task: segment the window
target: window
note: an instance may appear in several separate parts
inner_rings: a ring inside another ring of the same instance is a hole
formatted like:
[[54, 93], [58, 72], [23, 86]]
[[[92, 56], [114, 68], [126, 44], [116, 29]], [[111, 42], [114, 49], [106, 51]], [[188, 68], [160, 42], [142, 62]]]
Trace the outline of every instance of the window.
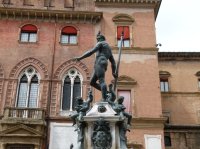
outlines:
[[133, 112], [132, 111], [131, 108], [132, 110], [131, 105], [131, 90], [117, 90], [118, 96], [123, 96], [124, 97], [124, 101], [123, 104], [126, 108], [125, 111], [129, 113]]
[[20, 41], [23, 42], [36, 42], [37, 40], [37, 27], [33, 25], [26, 25], [21, 28]]
[[38, 94], [39, 84], [38, 75], [35, 69], [31, 67], [29, 67], [23, 72], [20, 79], [19, 80], [18, 94], [16, 107], [25, 107], [36, 108], [37, 106], [37, 102]]
[[123, 39], [122, 47], [130, 47], [130, 35], [129, 26], [117, 26], [117, 38], [118, 48], [120, 45], [121, 37], [122, 31], [124, 35], [124, 41]]
[[169, 92], [169, 87], [168, 78], [160, 78], [160, 86], [161, 92]]
[[159, 71], [160, 81], [160, 88], [161, 92], [169, 92], [169, 78], [171, 75], [169, 72], [165, 71]]
[[81, 96], [82, 96], [82, 83], [83, 79], [81, 74], [74, 68], [70, 69], [67, 73], [65, 79], [64, 77], [63, 86], [63, 95], [62, 102], [61, 106], [62, 104], [61, 110], [67, 110], [72, 111], [74, 109], [75, 103], [75, 98]]
[[170, 147], [171, 145], [171, 140], [170, 133], [164, 133], [164, 142], [166, 147]]
[[71, 26], [67, 26], [63, 28], [61, 32], [61, 38], [60, 42], [63, 44], [77, 44], [77, 32], [76, 28], [75, 28]]

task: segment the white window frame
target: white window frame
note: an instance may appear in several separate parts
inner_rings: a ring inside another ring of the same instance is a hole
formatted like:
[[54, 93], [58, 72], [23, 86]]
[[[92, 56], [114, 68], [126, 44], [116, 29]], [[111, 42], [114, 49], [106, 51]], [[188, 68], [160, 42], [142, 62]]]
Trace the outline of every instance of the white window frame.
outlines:
[[[18, 107], [18, 100], [19, 94], [18, 96], [20, 87], [20, 81], [23, 75], [25, 74], [27, 76], [28, 82], [27, 92], [26, 99], [26, 106], [23, 108], [29, 108], [28, 106], [29, 96], [31, 81], [32, 77], [34, 77], [34, 75], [37, 75], [38, 79], [38, 87], [37, 96], [37, 100], [36, 107], [38, 107], [39, 99], [39, 92], [40, 82], [41, 78], [38, 72], [32, 67], [29, 67], [27, 68], [20, 74], [18, 79], [18, 83], [16, 98], [15, 107]], [[31, 73], [28, 72], [29, 69], [33, 69], [33, 72]]]
[[[71, 70], [70, 68], [64, 76], [62, 80], [62, 89], [61, 96], [60, 107], [60, 111], [67, 111], [62, 109], [63, 94], [64, 90], [63, 92], [64, 86], [64, 82], [66, 77], [69, 76], [71, 83], [71, 91], [70, 106], [70, 110], [68, 111], [73, 111], [73, 106], [72, 108], [73, 104], [73, 93], [74, 81], [77, 76], [80, 78], [81, 94], [81, 98], [83, 94], [83, 77], [79, 71], [75, 68], [71, 68]], [[73, 74], [70, 72], [74, 71], [75, 73]]]

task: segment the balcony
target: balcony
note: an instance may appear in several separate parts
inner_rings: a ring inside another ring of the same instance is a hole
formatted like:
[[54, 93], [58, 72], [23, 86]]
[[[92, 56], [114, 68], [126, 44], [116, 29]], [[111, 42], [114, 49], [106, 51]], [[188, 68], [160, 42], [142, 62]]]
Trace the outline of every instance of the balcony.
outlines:
[[24, 108], [10, 107], [6, 107], [4, 110], [4, 114], [2, 120], [3, 121], [6, 123], [14, 123], [12, 122], [16, 123], [17, 122], [29, 124], [32, 123], [37, 124], [35, 123], [40, 123], [44, 124], [45, 122], [45, 111], [43, 109], [37, 108]]
[[[38, 108], [22, 108], [10, 107], [6, 107], [4, 110], [4, 114], [2, 118], [1, 120], [0, 118], [0, 148], [3, 148], [3, 146], [11, 148], [14, 148], [9, 146], [18, 145], [20, 144], [34, 146], [35, 149], [42, 148], [42, 144], [44, 144], [44, 140], [46, 133], [45, 110]], [[17, 148], [19, 147], [14, 146]], [[28, 148], [27, 146], [25, 147]]]

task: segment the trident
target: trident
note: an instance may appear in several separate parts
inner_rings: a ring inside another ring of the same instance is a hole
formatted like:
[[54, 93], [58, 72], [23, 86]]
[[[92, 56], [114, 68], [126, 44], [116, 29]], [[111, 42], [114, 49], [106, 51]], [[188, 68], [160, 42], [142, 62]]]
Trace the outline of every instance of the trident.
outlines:
[[121, 33], [120, 44], [118, 52], [118, 58], [117, 67], [115, 73], [117, 77], [115, 78], [114, 83], [114, 91], [116, 91], [116, 87], [118, 78], [119, 68], [121, 56], [121, 52], [123, 43], [123, 39], [124, 33], [123, 32]]

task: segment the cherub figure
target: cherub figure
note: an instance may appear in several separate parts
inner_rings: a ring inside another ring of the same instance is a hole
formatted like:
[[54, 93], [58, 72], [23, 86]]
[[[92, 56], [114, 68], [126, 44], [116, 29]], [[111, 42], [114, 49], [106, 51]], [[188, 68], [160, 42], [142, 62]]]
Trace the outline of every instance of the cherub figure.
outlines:
[[131, 125], [131, 123], [132, 115], [126, 112], [125, 111], [126, 107], [123, 105], [124, 97], [123, 96], [119, 96], [117, 102], [118, 103], [115, 103], [114, 109], [117, 113], [118, 116], [119, 114], [122, 119], [124, 116], [128, 119], [128, 120], [127, 124]]
[[[127, 144], [126, 146], [127, 141], [126, 134], [127, 131], [131, 131], [128, 128], [131, 124], [132, 115], [126, 112], [125, 111], [126, 107], [123, 104], [124, 98], [123, 96], [119, 96], [117, 102], [113, 108], [117, 113], [117, 115], [119, 115], [123, 120], [124, 121], [119, 121], [118, 124], [119, 129], [120, 141], [120, 148], [127, 149]], [[126, 124], [126, 121], [124, 119], [125, 116], [128, 120]]]
[[84, 102], [82, 98], [83, 97], [77, 97], [76, 100], [76, 104], [75, 109], [77, 113], [76, 113], [72, 115], [71, 114], [71, 118], [73, 121], [73, 125], [77, 124], [76, 123], [76, 120], [81, 121], [83, 121], [83, 116], [85, 116], [87, 111], [88, 111], [90, 107], [90, 103], [94, 100], [93, 99], [92, 91], [89, 91], [88, 93], [88, 97], [87, 101]]

